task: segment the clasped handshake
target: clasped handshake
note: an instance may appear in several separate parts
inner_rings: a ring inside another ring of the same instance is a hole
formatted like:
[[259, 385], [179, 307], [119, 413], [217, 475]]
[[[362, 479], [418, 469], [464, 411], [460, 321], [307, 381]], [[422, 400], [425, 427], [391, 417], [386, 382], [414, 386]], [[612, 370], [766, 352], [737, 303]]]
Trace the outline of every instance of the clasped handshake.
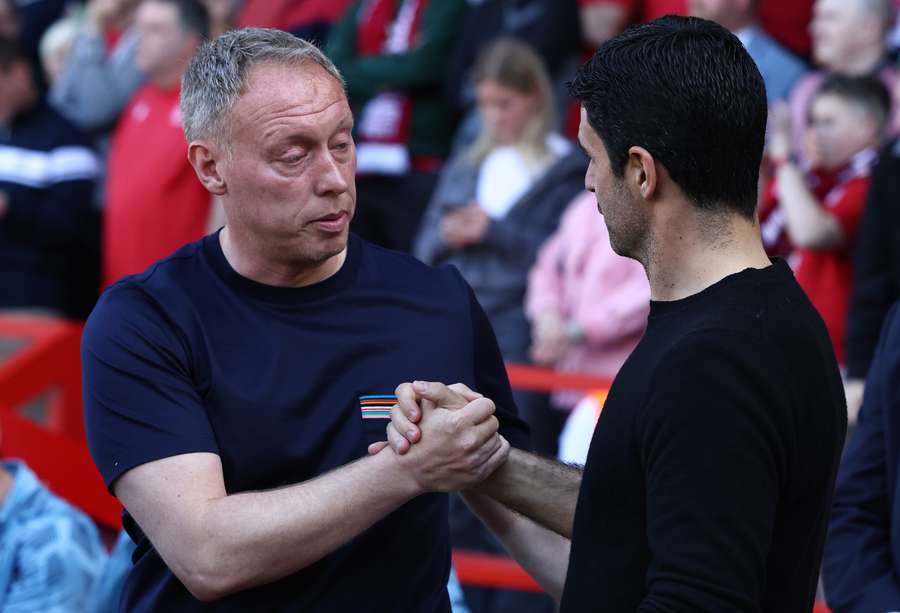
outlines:
[[398, 402], [391, 411], [391, 420], [387, 427], [387, 441], [374, 443], [367, 448], [370, 455], [393, 453], [420, 490], [445, 492], [470, 489], [490, 476], [507, 460], [511, 445], [498, 433], [499, 421], [494, 415], [495, 407], [494, 402], [459, 383], [448, 386], [440, 383], [418, 381], [399, 385], [396, 391]]

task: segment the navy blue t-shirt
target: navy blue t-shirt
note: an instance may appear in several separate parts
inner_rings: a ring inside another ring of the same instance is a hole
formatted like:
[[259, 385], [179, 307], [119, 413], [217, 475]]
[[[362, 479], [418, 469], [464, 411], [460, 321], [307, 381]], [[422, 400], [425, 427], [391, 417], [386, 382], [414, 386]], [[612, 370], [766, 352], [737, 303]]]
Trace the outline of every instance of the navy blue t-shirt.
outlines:
[[[460, 381], [495, 400], [502, 433], [514, 446], [528, 447], [528, 429], [516, 415], [502, 359], [489, 323], [468, 286], [453, 267], [430, 268], [407, 256], [378, 248], [351, 235], [345, 265], [328, 280], [302, 288], [269, 287], [241, 276], [228, 265], [216, 234], [186, 246], [141, 274], [121, 280], [105, 292], [86, 325], [82, 345], [86, 426], [90, 451], [109, 488], [127, 470], [153, 460], [190, 452], [211, 452], [220, 455], [228, 493], [267, 489], [302, 482], [364, 456], [370, 443], [385, 439], [386, 418], [365, 397], [392, 394], [399, 383], [413, 380]], [[126, 611], [403, 611], [429, 613], [450, 611], [446, 588], [450, 562], [446, 494], [428, 494], [414, 499], [320, 561], [286, 578], [209, 603], [195, 600], [168, 568], [127, 512], [124, 524], [138, 545], [121, 604]]]

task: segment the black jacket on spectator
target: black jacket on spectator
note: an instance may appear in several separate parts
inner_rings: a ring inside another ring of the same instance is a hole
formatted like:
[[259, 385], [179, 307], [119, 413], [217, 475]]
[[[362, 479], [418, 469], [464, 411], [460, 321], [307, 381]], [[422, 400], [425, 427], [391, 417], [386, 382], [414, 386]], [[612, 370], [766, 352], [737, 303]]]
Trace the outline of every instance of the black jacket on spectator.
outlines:
[[823, 565], [823, 576], [827, 602], [836, 613], [885, 613], [900, 609], [900, 501], [898, 491], [900, 457], [900, 387], [897, 383], [900, 376], [900, 302], [888, 315], [867, 380], [864, 400], [856, 429], [845, 452], [838, 477]]
[[854, 283], [847, 332], [847, 369], [849, 377], [860, 379], [865, 378], [877, 344], [881, 327], [892, 304], [900, 298], [900, 139], [887, 146], [874, 170], [865, 210], [858, 234], [854, 266]]
[[565, 208], [583, 188], [587, 161], [580, 149], [574, 149], [547, 169], [502, 219], [491, 222], [482, 242], [460, 249], [452, 249], [443, 240], [440, 227], [441, 220], [448, 211], [469, 204], [476, 189], [479, 167], [469, 162], [462, 153], [446, 166], [424, 218], [414, 245], [414, 255], [429, 265], [453, 264], [472, 287], [479, 302], [486, 311], [505, 359], [515, 361], [526, 361], [530, 343], [530, 326], [525, 316], [523, 305], [528, 275], [540, 248], [557, 227]]
[[85, 317], [90, 310], [98, 290], [99, 214], [92, 206], [92, 195], [100, 164], [85, 137], [50, 107], [42, 103], [16, 117], [8, 129], [0, 130], [0, 190], [6, 197], [9, 207], [0, 217], [0, 308], [41, 309], [76, 318]]

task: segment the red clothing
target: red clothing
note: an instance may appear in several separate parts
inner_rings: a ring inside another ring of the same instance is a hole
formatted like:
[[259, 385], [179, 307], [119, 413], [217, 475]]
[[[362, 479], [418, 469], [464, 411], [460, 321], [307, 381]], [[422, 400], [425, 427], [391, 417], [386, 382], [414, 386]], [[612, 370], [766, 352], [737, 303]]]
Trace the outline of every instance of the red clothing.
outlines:
[[870, 150], [858, 155], [853, 164], [839, 174], [836, 183], [821, 200], [823, 207], [839, 222], [845, 237], [845, 244], [837, 250], [818, 250], [803, 248], [796, 249], [792, 257], [796, 278], [824, 320], [830, 336], [838, 362], [843, 364], [845, 360], [845, 335], [853, 277], [852, 257], [859, 223], [861, 219], [870, 180], [870, 169], [875, 156]]
[[688, 15], [687, 0], [644, 0], [640, 18], [640, 21], [645, 22], [670, 14], [679, 15]]
[[775, 39], [794, 53], [802, 57], [809, 56], [811, 49], [811, 43], [809, 31], [814, 0], [760, 0], [759, 17], [764, 29]]
[[304, 26], [319, 22], [334, 23], [343, 16], [352, 0], [307, 0], [300, 2], [293, 0], [248, 0], [244, 4], [237, 18], [238, 27], [263, 27], [289, 30], [298, 26]]
[[180, 123], [179, 90], [164, 91], [152, 85], [145, 85], [135, 95], [125, 109], [113, 134], [109, 155], [103, 239], [103, 282], [104, 288], [124, 275], [141, 272], [153, 262], [169, 255], [184, 244], [201, 238], [205, 232], [211, 196], [200, 183], [186, 157], [187, 147]]

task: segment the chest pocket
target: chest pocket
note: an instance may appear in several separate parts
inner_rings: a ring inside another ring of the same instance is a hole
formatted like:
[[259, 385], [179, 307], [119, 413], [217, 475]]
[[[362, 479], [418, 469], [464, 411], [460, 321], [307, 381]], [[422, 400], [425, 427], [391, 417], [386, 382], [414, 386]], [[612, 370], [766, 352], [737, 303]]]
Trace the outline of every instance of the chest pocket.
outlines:
[[390, 421], [391, 408], [398, 402], [396, 396], [391, 394], [383, 394], [379, 395], [365, 395], [358, 398], [359, 409], [362, 422], [362, 438], [361, 442], [364, 452], [371, 443], [386, 440], [386, 428]]

